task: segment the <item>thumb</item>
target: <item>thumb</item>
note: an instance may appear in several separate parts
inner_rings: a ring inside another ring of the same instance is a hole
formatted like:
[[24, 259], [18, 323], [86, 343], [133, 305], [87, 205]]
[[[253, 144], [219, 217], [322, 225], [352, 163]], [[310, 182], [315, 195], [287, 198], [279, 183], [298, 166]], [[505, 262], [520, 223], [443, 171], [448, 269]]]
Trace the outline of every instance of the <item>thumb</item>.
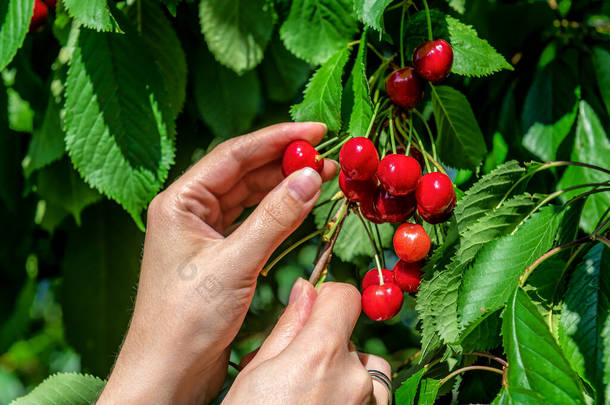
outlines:
[[267, 195], [249, 217], [230, 235], [225, 239], [234, 260], [240, 260], [242, 269], [245, 259], [250, 265], [251, 271], [256, 273], [250, 275], [256, 277], [261, 268], [274, 250], [300, 225], [315, 203], [320, 192], [322, 180], [319, 174], [311, 168], [304, 168], [292, 174]]

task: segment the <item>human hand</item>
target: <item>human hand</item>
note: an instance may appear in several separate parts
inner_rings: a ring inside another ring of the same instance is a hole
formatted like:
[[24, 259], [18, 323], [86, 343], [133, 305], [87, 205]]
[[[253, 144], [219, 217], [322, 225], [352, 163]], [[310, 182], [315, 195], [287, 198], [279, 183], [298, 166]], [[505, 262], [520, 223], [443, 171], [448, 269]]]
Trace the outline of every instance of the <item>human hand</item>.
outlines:
[[[240, 327], [250, 305], [259, 272], [277, 246], [300, 225], [317, 200], [322, 182], [335, 176], [338, 167], [331, 161], [326, 161], [321, 176], [312, 169], [301, 170], [284, 179], [280, 167], [282, 153], [286, 145], [294, 140], [303, 139], [315, 145], [321, 140], [326, 131], [325, 125], [317, 123], [291, 123], [277, 125], [222, 143], [152, 201], [148, 211], [147, 231], [135, 309], [129, 330], [113, 371], [98, 403], [200, 403], [208, 401], [218, 393], [225, 378], [230, 344]], [[227, 237], [227, 230], [245, 208], [260, 203], [253, 213]]]
[[274, 329], [254, 357], [239, 374], [222, 404], [245, 404], [249, 403], [270, 405], [277, 404], [372, 404], [387, 405], [389, 401], [389, 390], [377, 380], [373, 380], [367, 370], [379, 370], [387, 376], [391, 375], [390, 365], [383, 358], [356, 352], [349, 340], [354, 326], [360, 313], [360, 295], [356, 288], [347, 284], [326, 282], [316, 291], [310, 283], [299, 278], [291, 292], [289, 304]]

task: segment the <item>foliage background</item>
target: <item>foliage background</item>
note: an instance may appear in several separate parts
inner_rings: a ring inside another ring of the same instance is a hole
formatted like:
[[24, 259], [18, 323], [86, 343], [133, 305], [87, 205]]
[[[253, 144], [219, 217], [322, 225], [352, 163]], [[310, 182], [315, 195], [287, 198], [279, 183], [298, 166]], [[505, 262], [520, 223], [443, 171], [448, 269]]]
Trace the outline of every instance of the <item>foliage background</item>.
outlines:
[[[28, 34], [22, 47], [2, 72], [0, 84], [0, 262], [0, 405], [30, 391], [53, 371], [81, 371], [105, 378], [116, 354], [131, 312], [143, 239], [142, 213], [151, 197], [222, 140], [272, 123], [291, 120], [290, 106], [301, 101], [305, 83], [315, 68], [357, 35], [363, 19], [369, 26], [384, 27], [384, 40], [396, 42], [400, 12], [356, 15], [349, 0], [331, 2], [334, 8], [311, 19], [314, 28], [301, 26], [291, 13], [292, 3], [311, 8], [310, 0], [163, 1], [163, 6], [154, 1], [113, 4], [100, 0], [87, 2], [107, 11], [101, 18], [75, 0], [64, 0], [42, 32]], [[537, 1], [437, 0], [430, 5], [470, 25], [515, 67], [485, 78], [452, 75], [447, 82], [467, 95], [489, 150], [480, 169], [450, 171], [464, 191], [477, 178], [507, 160], [579, 160], [609, 167], [607, 130], [610, 125], [610, 1]], [[309, 274], [316, 248], [315, 240], [282, 261], [269, 277], [260, 280], [248, 318], [235, 343], [233, 361], [258, 346], [284, 306], [295, 278]], [[384, 324], [360, 319], [353, 339], [360, 349], [387, 357], [396, 369], [421, 346], [414, 297], [409, 297], [399, 316]], [[463, 379], [459, 400], [491, 401], [497, 393], [497, 376], [473, 373]], [[350, 262], [334, 258], [330, 278], [357, 284], [371, 260], [364, 254], [349, 254]], [[535, 178], [530, 188], [542, 193], [554, 191], [559, 180], [567, 184], [584, 173], [556, 171]], [[5, 20], [10, 7], [28, 7], [25, 1], [11, 0], [0, 6], [0, 61], [8, 63]], [[578, 118], [594, 116], [599, 120], [591, 145], [575, 143]], [[107, 154], [119, 175], [96, 176], [96, 167]], [[252, 36], [247, 41], [231, 25], [239, 9]], [[407, 44], [416, 44], [425, 38], [425, 25], [413, 24]], [[316, 228], [312, 216], [285, 244], [289, 244]], [[598, 217], [610, 202], [588, 200]], [[428, 116], [433, 108], [428, 94], [420, 109]], [[77, 38], [74, 20], [103, 32], [83, 28]], [[592, 230], [594, 220], [583, 217], [582, 229]], [[91, 100], [94, 94], [107, 101], [106, 109]], [[378, 32], [370, 30], [369, 41], [380, 44]], [[113, 32], [122, 28], [131, 45]], [[109, 140], [109, 134], [125, 132], [127, 136]], [[99, 155], [86, 146], [97, 144]], [[387, 252], [389, 264], [397, 259]], [[375, 2], [386, 6], [396, 2]], [[111, 119], [118, 110], [121, 118]]]

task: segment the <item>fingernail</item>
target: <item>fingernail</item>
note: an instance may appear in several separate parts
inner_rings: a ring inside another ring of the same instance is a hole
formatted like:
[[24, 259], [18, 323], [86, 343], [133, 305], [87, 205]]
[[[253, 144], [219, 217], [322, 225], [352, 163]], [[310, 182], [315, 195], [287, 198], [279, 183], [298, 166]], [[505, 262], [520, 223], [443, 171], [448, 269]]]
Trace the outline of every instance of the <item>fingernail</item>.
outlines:
[[304, 280], [302, 278], [298, 278], [295, 282], [292, 288], [289, 298], [289, 304], [293, 303], [298, 299], [301, 294], [303, 288], [303, 284]]
[[324, 128], [324, 132], [326, 133], [328, 132], [328, 128], [326, 124], [321, 122], [320, 123]]
[[322, 181], [320, 175], [312, 168], [307, 167], [296, 172], [289, 181], [288, 186], [289, 191], [296, 198], [305, 203], [311, 200], [321, 188]]

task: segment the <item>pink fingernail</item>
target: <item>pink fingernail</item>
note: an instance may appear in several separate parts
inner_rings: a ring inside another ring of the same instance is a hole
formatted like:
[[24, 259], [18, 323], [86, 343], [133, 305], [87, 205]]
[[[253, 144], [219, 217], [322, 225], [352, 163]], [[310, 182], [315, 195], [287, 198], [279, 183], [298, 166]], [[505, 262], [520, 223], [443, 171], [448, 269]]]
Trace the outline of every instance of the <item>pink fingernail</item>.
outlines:
[[307, 167], [294, 173], [291, 177], [288, 184], [288, 188], [293, 195], [303, 203], [309, 202], [316, 194], [320, 190], [322, 182], [320, 175], [314, 170], [308, 167]]
[[294, 303], [298, 299], [301, 294], [303, 288], [303, 284], [304, 280], [302, 278], [298, 278], [295, 282], [292, 288], [289, 299], [289, 304]]

